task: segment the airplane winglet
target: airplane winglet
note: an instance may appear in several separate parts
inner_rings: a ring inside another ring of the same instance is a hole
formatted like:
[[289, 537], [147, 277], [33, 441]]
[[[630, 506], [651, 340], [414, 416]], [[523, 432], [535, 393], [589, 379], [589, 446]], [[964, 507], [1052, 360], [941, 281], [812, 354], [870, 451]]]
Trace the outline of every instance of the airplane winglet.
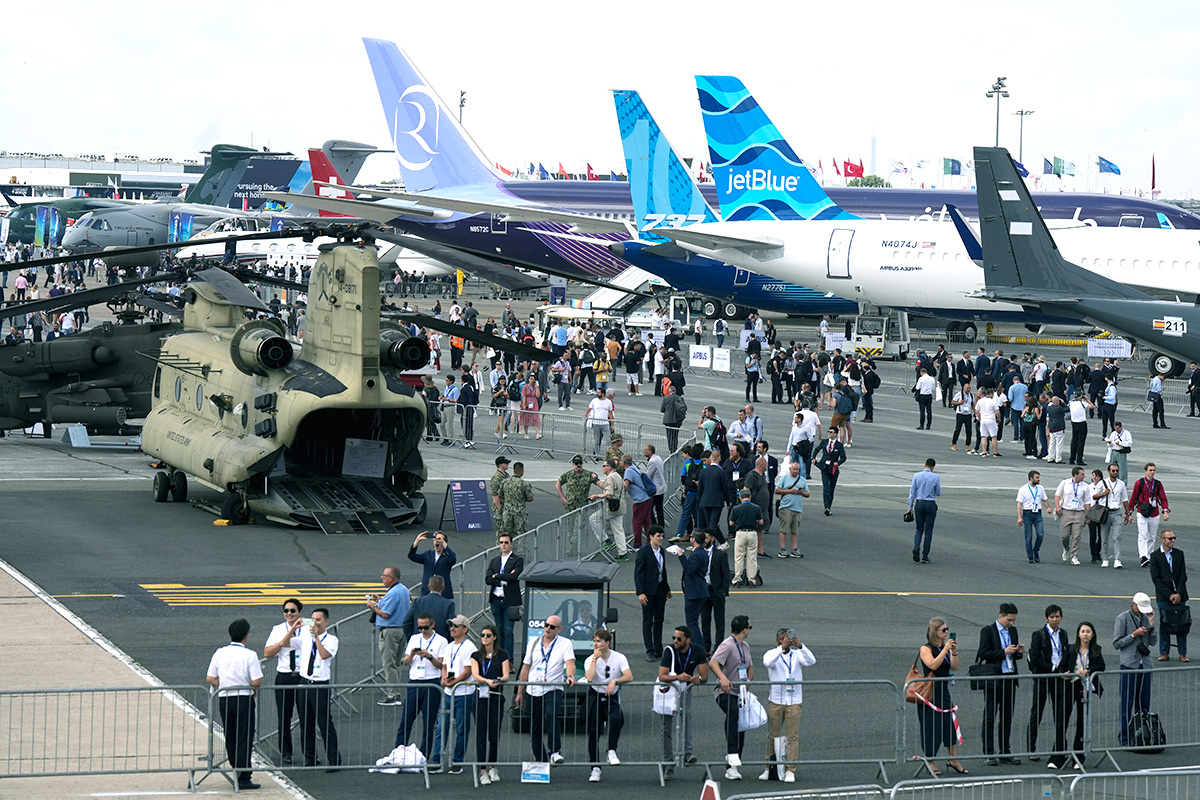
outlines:
[[991, 147], [974, 147], [985, 281], [990, 293], [1002, 294], [1005, 288], [1021, 287], [1026, 292], [1042, 292], [1051, 297], [1065, 299], [1082, 296], [1137, 299], [1148, 299], [1145, 295], [1096, 273], [1090, 272], [1064, 259], [1006, 149]]
[[979, 266], [983, 267], [983, 251], [982, 244], [977, 234], [956, 205], [946, 203], [947, 209], [971, 260]]

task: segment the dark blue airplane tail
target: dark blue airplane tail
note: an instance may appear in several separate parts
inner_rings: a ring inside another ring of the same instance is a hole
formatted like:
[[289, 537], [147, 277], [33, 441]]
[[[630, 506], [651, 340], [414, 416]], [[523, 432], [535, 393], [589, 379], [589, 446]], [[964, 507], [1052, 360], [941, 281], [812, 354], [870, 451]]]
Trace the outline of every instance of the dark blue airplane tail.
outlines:
[[499, 178], [481, 152], [415, 66], [393, 42], [365, 37], [363, 41], [369, 58], [406, 190], [412, 192], [497, 182]]
[[791, 147], [739, 79], [727, 76], [695, 76], [722, 217], [726, 220], [762, 220], [859, 219], [835, 204], [816, 181], [809, 169]]

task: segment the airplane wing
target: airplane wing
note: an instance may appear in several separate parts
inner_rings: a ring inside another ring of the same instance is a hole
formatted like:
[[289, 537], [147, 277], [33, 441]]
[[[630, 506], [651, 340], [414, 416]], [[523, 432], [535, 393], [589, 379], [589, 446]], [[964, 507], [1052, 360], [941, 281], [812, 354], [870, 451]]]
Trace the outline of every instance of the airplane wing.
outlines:
[[636, 236], [636, 231], [631, 222], [604, 218], [591, 215], [552, 209], [540, 206], [516, 205], [443, 197], [426, 193], [397, 192], [353, 186], [345, 187], [317, 182], [321, 186], [327, 186], [352, 191], [359, 195], [371, 195], [409, 201], [427, 206], [472, 214], [484, 213], [504, 215], [511, 221], [540, 221], [557, 222], [574, 226], [578, 230], [587, 230], [597, 232], [613, 232]]
[[733, 226], [729, 224], [722, 224], [719, 232], [706, 230], [709, 226], [703, 225], [675, 228], [656, 228], [655, 233], [673, 240], [688, 249], [700, 248], [708, 252], [724, 249], [731, 249], [747, 253], [755, 253], [779, 249], [784, 246], [782, 241], [768, 237], [746, 236], [734, 236], [729, 233]]
[[358, 217], [380, 223], [387, 223], [397, 218], [406, 217], [421, 220], [441, 220], [451, 217], [451, 212], [445, 209], [414, 206], [399, 206], [375, 202], [274, 192], [264, 192], [263, 196], [269, 199], [302, 207], [328, 211], [351, 217]]
[[479, 276], [506, 289], [516, 291], [545, 288], [548, 284], [540, 279], [506, 265], [496, 263], [467, 252], [412, 236], [381, 231], [373, 231], [374, 238], [395, 244], [434, 259], [455, 269]]

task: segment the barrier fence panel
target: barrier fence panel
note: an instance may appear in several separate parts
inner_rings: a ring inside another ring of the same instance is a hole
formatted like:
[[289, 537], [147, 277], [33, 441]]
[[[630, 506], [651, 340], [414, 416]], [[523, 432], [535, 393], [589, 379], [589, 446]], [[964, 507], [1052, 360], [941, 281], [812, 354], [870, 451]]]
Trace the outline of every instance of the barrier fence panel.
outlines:
[[208, 773], [213, 766], [209, 727], [203, 718], [211, 720], [216, 712], [216, 701], [210, 702], [208, 687], [188, 686], [168, 688], [151, 687], [0, 692], [0, 735], [5, 741], [0, 747], [0, 777], [37, 777], [70, 775], [163, 772], [187, 772], [194, 787], [197, 772]]
[[891, 799], [918, 800], [1058, 800], [1065, 797], [1066, 781], [1062, 776], [1051, 774], [1025, 774], [1000, 777], [939, 779], [935, 780], [912, 780], [900, 781], [893, 786], [889, 795]]
[[1125, 800], [1190, 800], [1200, 796], [1200, 770], [1190, 769], [1132, 773], [1092, 773], [1076, 776], [1072, 781], [1065, 797], [1071, 800], [1107, 800], [1111, 798], [1121, 798]]
[[858, 798], [888, 798], [888, 791], [879, 785], [851, 785], [853, 786], [831, 787], [820, 789], [815, 789], [758, 793], [742, 793], [726, 796], [723, 800], [854, 800]]
[[[1137, 682], [1149, 679], [1149, 703], [1145, 710], [1157, 713], [1166, 738], [1165, 748], [1195, 747], [1200, 742], [1200, 667], [1158, 667], [1147, 670], [1129, 670], [1113, 669], [1100, 676], [1105, 690], [1103, 697], [1097, 698], [1093, 695], [1089, 704], [1091, 744], [1090, 752], [1100, 752], [1133, 751], [1132, 745], [1126, 741], [1121, 723], [1122, 687], [1128, 688], [1129, 703], [1135, 703]], [[1115, 667], [1118, 659], [1114, 653], [1113, 660]]]
[[[950, 678], [922, 678], [904, 684], [905, 692], [909, 684], [930, 681], [935, 684], [932, 699], [936, 707], [952, 711], [963, 740], [956, 756], [950, 757], [943, 746], [935, 757], [940, 764], [945, 758], [956, 758], [961, 761], [1009, 756], [1023, 760], [1034, 754], [1043, 762], [1055, 752], [1055, 709], [1061, 714], [1067, 753], [1074, 752], [1073, 743], [1076, 727], [1076, 707], [1074, 702], [1080, 677], [1074, 674], [1040, 677], [1029, 673], [968, 678], [965, 672]], [[919, 703], [904, 703], [904, 758], [917, 760], [924, 758], [919, 707], [925, 707]], [[1004, 742], [1000, 734], [1000, 710], [1006, 692], [1011, 692], [1013, 706], [1009, 742]], [[996, 710], [992, 727], [992, 752], [985, 752], [984, 723], [990, 702]], [[949, 686], [950, 705], [938, 705], [939, 685]], [[1042, 700], [1040, 720], [1031, 729], [1032, 709]], [[984, 685], [984, 690], [973, 691], [969, 688], [972, 681]], [[940, 712], [931, 712], [934, 720], [941, 720]]]

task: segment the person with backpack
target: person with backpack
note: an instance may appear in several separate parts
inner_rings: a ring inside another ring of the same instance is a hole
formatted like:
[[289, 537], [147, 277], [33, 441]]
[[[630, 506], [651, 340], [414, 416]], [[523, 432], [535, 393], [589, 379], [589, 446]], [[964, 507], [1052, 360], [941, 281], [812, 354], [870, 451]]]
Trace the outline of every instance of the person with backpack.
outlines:
[[704, 408], [701, 419], [696, 428], [704, 432], [706, 449], [719, 452], [721, 461], [728, 459], [729, 455], [728, 435], [725, 425], [716, 412], [715, 407], [710, 405]]
[[625, 454], [622, 459], [624, 486], [632, 504], [632, 523], [635, 548], [641, 548], [643, 540], [643, 532], [647, 535], [652, 522], [653, 499], [657, 490], [652, 479], [634, 466], [632, 456]]
[[679, 394], [677, 386], [671, 385], [666, 388], [666, 395], [661, 402], [660, 409], [663, 415], [663, 424], [666, 429], [666, 435], [668, 447], [668, 453], [672, 454], [678, 450], [679, 431], [686, 417], [687, 411], [687, 404]]
[[699, 477], [704, 465], [702, 458], [704, 450], [703, 444], [696, 443], [691, 449], [690, 456], [683, 464], [680, 479], [684, 494], [681, 512], [673, 540], [680, 540], [687, 536], [696, 522], [697, 506], [699, 495]]
[[[1158, 642], [1158, 635], [1154, 626], [1155, 611], [1149, 595], [1139, 591], [1133, 596], [1130, 608], [1117, 616], [1114, 625], [1113, 646], [1118, 651], [1121, 671], [1119, 682], [1120, 697], [1118, 743], [1122, 748], [1136, 743], [1129, 740], [1130, 724], [1150, 711], [1152, 668], [1151, 648]], [[1132, 670], [1137, 670], [1132, 674], [1127, 673]]]

